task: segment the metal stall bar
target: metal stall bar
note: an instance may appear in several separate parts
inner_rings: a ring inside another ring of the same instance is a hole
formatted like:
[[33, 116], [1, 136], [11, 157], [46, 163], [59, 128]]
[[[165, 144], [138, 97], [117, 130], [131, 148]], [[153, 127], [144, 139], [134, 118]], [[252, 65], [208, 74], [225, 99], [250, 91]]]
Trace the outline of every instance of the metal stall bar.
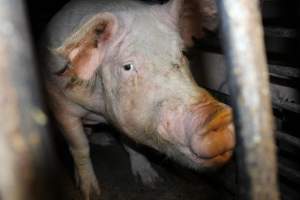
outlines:
[[46, 123], [47, 119], [41, 108], [40, 88], [37, 79], [32, 51], [31, 43], [29, 35], [23, 1], [19, 0], [0, 0], [0, 100], [0, 178], [0, 200], [23, 200], [58, 199], [54, 190], [57, 185], [58, 177], [54, 177], [55, 170], [54, 161], [49, 139], [46, 133]]
[[234, 112], [237, 135], [237, 154], [239, 173], [239, 199], [244, 200], [274, 200], [278, 199], [277, 184], [277, 177], [276, 156], [273, 132], [273, 123], [270, 96], [268, 79], [268, 75], [263, 38], [263, 33], [259, 8], [259, 2], [256, 0], [217, 0], [218, 8], [220, 11], [220, 15], [226, 60], [229, 69], [231, 93], [233, 97]]

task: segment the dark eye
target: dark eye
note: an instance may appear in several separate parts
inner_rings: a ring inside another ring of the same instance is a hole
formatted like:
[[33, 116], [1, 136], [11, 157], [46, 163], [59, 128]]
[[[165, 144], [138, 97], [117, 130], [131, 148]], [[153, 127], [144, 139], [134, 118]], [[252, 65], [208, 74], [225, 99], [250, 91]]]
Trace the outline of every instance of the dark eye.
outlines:
[[124, 70], [129, 71], [133, 69], [133, 64], [127, 64], [123, 66]]
[[175, 69], [179, 69], [180, 67], [180, 65], [178, 64], [172, 64], [172, 65]]

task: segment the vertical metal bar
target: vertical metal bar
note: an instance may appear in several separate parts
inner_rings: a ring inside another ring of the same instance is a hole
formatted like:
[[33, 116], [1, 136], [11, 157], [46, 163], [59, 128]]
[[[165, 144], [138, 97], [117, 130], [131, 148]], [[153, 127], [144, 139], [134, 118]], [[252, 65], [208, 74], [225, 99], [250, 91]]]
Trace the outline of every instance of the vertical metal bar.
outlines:
[[263, 33], [259, 9], [259, 2], [256, 0], [217, 0], [217, 3], [220, 15], [226, 60], [229, 70], [231, 89], [231, 93], [233, 97], [234, 112], [238, 143], [237, 152], [239, 171], [240, 200], [245, 200], [249, 199], [254, 200], [274, 200], [278, 199], [277, 184], [277, 178], [276, 155], [273, 132], [273, 124], [267, 68], [263, 38]]
[[50, 199], [55, 199], [53, 190], [57, 185], [52, 177], [55, 172], [54, 159], [51, 153], [50, 142], [46, 130], [46, 117], [41, 108], [40, 88], [37, 79], [31, 45], [23, 2], [20, 0], [0, 0], [0, 94], [0, 161], [1, 165], [0, 170], [0, 199], [5, 200], [27, 200]]

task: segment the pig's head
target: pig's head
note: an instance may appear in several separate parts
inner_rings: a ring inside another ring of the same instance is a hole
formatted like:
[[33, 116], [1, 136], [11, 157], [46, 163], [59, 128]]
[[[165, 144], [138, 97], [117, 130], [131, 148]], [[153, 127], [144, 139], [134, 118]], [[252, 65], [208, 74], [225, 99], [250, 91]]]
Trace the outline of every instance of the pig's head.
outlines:
[[58, 50], [70, 60], [70, 67], [64, 72], [66, 76], [88, 82], [93, 91], [98, 90], [102, 97], [105, 118], [135, 140], [152, 147], [195, 169], [206, 167], [220, 166], [230, 159], [235, 143], [231, 109], [213, 98], [210, 94], [196, 84], [191, 75], [187, 61], [182, 52], [183, 48], [192, 41], [190, 39], [192, 34], [202, 32], [190, 26], [195, 22], [188, 21], [182, 22], [182, 19], [187, 20], [189, 15], [178, 16], [179, 10], [184, 10], [180, 1], [175, 0], [162, 6], [141, 6], [137, 3], [132, 5], [133, 9], [127, 12], [100, 13], [94, 16], [66, 41]]

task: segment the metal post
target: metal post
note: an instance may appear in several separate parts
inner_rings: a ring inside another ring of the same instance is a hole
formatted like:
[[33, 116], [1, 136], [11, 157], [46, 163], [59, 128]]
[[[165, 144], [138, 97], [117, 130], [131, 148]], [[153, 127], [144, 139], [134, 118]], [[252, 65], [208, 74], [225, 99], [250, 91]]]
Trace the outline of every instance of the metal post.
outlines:
[[57, 185], [58, 177], [54, 176], [55, 170], [54, 161], [49, 139], [46, 133], [46, 123], [47, 119], [43, 111], [41, 110], [40, 85], [37, 80], [30, 38], [28, 32], [27, 24], [23, 1], [19, 0], [0, 0], [0, 94], [0, 161], [1, 165], [0, 170], [0, 199], [5, 200], [20, 200], [57, 199], [54, 194], [54, 190]]
[[240, 193], [239, 199], [244, 200], [274, 200], [278, 199], [276, 155], [273, 132], [273, 124], [267, 68], [263, 38], [263, 33], [259, 9], [259, 2], [256, 0], [217, 0], [218, 8], [220, 12], [220, 17], [222, 25], [222, 32], [226, 59], [229, 69], [232, 99], [233, 99], [235, 122], [237, 134], [237, 155], [239, 170], [239, 181]]

